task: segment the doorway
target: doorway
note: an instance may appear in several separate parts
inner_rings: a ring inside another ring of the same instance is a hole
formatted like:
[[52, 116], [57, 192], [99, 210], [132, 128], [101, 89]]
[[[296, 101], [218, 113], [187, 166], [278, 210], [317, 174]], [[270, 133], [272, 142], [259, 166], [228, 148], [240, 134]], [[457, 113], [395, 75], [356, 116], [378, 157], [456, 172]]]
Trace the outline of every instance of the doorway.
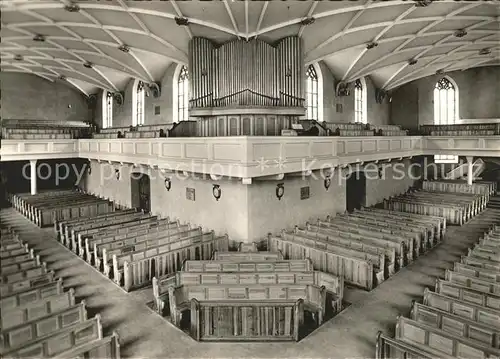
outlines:
[[348, 212], [352, 212], [355, 209], [360, 209], [366, 202], [366, 177], [364, 171], [355, 171], [357, 172], [352, 172], [350, 177], [346, 181], [346, 208]]
[[132, 207], [137, 208], [144, 211], [148, 214], [151, 210], [151, 203], [150, 182], [150, 178], [147, 174], [141, 173], [131, 173], [131, 191]]

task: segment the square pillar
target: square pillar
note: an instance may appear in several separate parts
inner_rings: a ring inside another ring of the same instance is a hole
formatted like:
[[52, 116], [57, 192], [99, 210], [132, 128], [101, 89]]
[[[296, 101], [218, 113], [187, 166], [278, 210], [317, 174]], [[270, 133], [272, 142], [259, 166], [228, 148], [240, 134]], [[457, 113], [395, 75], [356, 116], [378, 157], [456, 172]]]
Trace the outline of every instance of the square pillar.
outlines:
[[36, 168], [37, 160], [30, 160], [30, 171], [31, 191], [31, 195], [36, 195], [37, 193], [37, 173]]
[[468, 166], [467, 169], [468, 169], [467, 182], [469, 186], [473, 184], [473, 156], [468, 156], [466, 157]]

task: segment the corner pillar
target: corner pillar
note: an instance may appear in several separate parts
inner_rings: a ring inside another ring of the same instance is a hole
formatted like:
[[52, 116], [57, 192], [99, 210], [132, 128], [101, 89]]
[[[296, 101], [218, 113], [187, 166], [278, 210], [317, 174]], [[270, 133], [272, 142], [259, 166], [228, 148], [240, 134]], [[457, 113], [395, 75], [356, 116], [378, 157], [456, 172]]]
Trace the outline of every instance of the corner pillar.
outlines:
[[37, 193], [37, 173], [36, 168], [37, 160], [30, 160], [30, 167], [31, 195], [36, 195]]
[[468, 156], [466, 157], [468, 166], [467, 169], [468, 169], [467, 180], [468, 185], [471, 186], [473, 183], [473, 156]]

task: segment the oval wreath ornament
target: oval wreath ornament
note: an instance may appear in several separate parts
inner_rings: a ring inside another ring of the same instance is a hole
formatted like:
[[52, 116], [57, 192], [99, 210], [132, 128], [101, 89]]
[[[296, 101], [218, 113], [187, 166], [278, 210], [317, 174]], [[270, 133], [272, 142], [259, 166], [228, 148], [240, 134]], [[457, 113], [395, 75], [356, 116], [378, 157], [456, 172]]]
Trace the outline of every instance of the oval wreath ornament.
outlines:
[[219, 200], [221, 196], [221, 192], [220, 185], [215, 185], [214, 183], [213, 188], [213, 190], [212, 190], [214, 198], [218, 201]]
[[164, 181], [164, 185], [167, 191], [170, 191], [171, 187], [171, 180], [170, 178], [166, 178]]
[[284, 185], [285, 184], [281, 183], [277, 185], [276, 190], [276, 196], [280, 201], [284, 194]]

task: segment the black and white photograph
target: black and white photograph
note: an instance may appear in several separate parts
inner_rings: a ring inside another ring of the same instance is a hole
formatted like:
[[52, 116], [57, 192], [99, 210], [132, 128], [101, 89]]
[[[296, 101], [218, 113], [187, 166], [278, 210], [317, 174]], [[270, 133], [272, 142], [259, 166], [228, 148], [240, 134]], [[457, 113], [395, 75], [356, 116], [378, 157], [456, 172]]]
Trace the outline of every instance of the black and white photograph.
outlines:
[[0, 358], [109, 359], [500, 359], [500, 0], [0, 0]]

